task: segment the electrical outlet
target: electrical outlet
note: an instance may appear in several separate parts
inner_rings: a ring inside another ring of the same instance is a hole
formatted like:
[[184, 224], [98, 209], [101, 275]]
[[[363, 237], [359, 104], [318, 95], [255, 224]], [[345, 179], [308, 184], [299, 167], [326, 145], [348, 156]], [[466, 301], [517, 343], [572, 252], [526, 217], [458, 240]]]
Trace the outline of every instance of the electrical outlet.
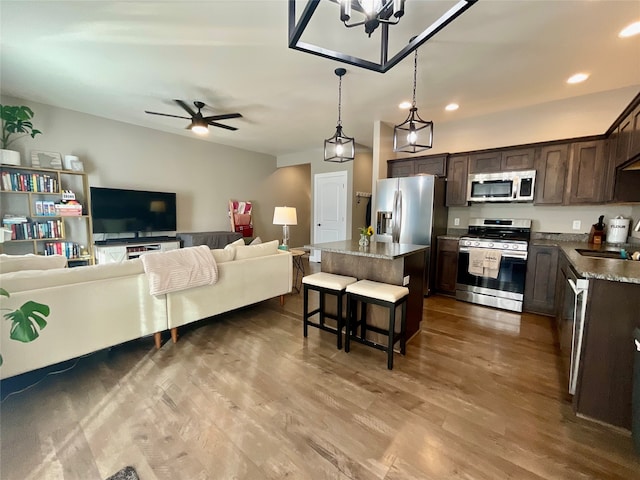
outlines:
[[454, 218], [454, 226], [459, 226], [460, 224], [460, 218]]
[[580, 230], [581, 228], [581, 221], [579, 220], [574, 220], [572, 226], [573, 230]]

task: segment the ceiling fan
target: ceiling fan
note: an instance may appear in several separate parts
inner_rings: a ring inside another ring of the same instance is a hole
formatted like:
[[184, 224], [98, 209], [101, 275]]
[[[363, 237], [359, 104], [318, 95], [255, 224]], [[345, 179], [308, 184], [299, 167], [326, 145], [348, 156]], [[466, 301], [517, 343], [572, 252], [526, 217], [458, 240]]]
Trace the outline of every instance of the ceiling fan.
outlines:
[[190, 117], [162, 113], [147, 111], [144, 113], [155, 115], [165, 116], [190, 120], [192, 122], [185, 128], [191, 130], [196, 133], [201, 134], [207, 134], [209, 125], [233, 131], [238, 130], [238, 128], [222, 124], [216, 121], [221, 120], [243, 117], [240, 113], [235, 113], [207, 116], [206, 117], [202, 115], [201, 110], [205, 105], [203, 102], [197, 101], [192, 102], [197, 109], [197, 112], [185, 102], [181, 100], [175, 99], [174, 101], [189, 113]]

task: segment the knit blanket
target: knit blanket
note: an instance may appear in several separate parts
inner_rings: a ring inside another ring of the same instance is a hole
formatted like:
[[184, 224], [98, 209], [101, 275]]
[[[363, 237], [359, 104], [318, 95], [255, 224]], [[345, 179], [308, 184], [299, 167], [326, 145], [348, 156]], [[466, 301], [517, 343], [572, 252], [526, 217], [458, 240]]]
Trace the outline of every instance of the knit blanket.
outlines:
[[217, 265], [209, 247], [204, 245], [162, 252], [145, 254], [140, 257], [149, 282], [149, 290], [151, 295], [160, 295], [195, 287], [216, 284], [218, 277]]

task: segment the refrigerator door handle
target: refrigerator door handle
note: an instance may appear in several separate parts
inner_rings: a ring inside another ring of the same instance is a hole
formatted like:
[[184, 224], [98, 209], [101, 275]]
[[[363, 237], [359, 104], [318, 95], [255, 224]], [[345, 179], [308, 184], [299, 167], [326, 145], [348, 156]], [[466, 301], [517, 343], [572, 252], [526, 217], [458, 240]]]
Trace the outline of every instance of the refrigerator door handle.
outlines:
[[399, 243], [400, 236], [402, 225], [402, 194], [401, 190], [396, 190], [394, 193], [393, 221], [392, 232], [392, 243]]

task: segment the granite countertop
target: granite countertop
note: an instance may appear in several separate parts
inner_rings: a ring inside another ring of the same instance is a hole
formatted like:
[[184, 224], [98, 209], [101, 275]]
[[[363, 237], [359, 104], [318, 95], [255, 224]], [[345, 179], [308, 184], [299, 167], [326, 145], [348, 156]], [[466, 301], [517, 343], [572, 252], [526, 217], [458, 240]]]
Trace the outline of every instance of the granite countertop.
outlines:
[[438, 239], [447, 240], [453, 240], [458, 241], [462, 235], [452, 234], [446, 233], [448, 234], [436, 236]]
[[360, 247], [358, 243], [358, 239], [323, 243], [307, 245], [305, 247], [329, 252], [336, 253], [373, 258], [389, 259], [390, 260], [407, 256], [417, 252], [429, 250], [430, 246], [423, 245], [401, 244], [371, 241], [369, 247]]
[[556, 246], [560, 248], [567, 257], [578, 274], [584, 278], [591, 279], [598, 279], [628, 283], [635, 283], [640, 284], [640, 261], [605, 258], [596, 258], [582, 255], [575, 249], [583, 249], [605, 251], [619, 252], [621, 248], [625, 248], [629, 254], [635, 251], [640, 251], [640, 246], [635, 244], [613, 245], [593, 245], [586, 242], [563, 241], [552, 239], [536, 239], [531, 241], [531, 245], [548, 246]]

